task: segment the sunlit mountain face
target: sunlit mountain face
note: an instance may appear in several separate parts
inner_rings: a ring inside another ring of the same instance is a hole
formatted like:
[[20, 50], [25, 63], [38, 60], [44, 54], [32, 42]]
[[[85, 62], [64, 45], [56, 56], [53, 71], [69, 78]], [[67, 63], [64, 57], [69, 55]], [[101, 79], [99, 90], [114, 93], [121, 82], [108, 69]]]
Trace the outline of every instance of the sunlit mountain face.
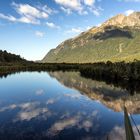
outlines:
[[128, 62], [140, 59], [139, 54], [140, 50], [139, 46], [140, 26], [140, 12], [134, 12], [131, 14], [126, 16], [122, 14], [117, 15], [109, 19], [103, 23], [98, 27], [94, 27], [82, 33], [74, 38], [65, 41], [58, 45], [56, 49], [52, 49], [43, 59], [42, 62], [57, 63], [86, 63], [105, 62], [110, 61], [114, 62], [123, 61]]

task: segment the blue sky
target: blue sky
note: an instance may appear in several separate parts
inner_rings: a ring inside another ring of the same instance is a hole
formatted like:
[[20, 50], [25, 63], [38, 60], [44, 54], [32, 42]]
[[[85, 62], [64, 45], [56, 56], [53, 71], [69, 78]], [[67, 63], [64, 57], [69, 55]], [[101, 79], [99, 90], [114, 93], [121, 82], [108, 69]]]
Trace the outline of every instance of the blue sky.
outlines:
[[37, 60], [42, 59], [49, 50], [56, 47], [58, 44], [67, 39], [73, 37], [86, 30], [93, 26], [97, 26], [111, 17], [121, 13], [128, 15], [134, 11], [140, 11], [140, 0], [0, 0], [0, 49], [10, 52], [14, 53], [19, 54], [23, 57], [29, 60]]

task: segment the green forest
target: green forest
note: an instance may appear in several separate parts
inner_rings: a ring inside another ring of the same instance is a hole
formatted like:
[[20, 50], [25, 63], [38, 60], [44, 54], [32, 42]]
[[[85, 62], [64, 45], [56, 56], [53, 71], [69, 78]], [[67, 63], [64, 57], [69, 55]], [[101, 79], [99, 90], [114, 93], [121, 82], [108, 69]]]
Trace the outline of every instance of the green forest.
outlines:
[[6, 63], [13, 62], [20, 62], [27, 61], [19, 56], [21, 55], [17, 55], [10, 53], [8, 53], [5, 49], [4, 51], [0, 50], [0, 63], [4, 63], [8, 62]]

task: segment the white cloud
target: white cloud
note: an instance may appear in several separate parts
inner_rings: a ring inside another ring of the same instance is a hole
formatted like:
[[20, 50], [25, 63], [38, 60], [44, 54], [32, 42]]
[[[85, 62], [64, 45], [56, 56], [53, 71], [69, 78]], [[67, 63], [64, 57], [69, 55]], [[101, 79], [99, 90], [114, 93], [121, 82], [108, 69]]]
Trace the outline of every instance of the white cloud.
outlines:
[[16, 18], [10, 15], [11, 16], [7, 16], [1, 13], [0, 14], [0, 18], [5, 19], [11, 21], [16, 21]]
[[8, 16], [1, 13], [0, 14], [0, 18], [3, 19], [13, 22], [17, 22], [26, 23], [36, 24], [40, 24], [40, 21], [37, 20], [31, 17], [29, 18], [24, 16], [19, 18], [17, 18], [11, 15], [8, 15]]
[[[43, 37], [44, 35], [44, 33], [39, 31], [37, 31], [36, 30], [35, 35], [39, 37]], [[44, 91], [42, 90], [40, 90], [35, 93], [38, 94], [38, 95], [44, 93]]]
[[92, 11], [94, 15], [99, 16], [100, 14], [98, 10], [97, 9], [93, 9]]
[[88, 15], [88, 12], [83, 10], [84, 11], [79, 11], [79, 14], [82, 15]]
[[48, 14], [47, 12], [42, 10], [43, 9], [38, 9], [34, 7], [29, 5], [30, 4], [17, 4], [13, 2], [12, 5], [16, 11], [21, 17], [18, 19], [16, 20], [24, 23], [27, 23], [38, 24], [40, 23], [39, 19], [47, 19], [49, 15]]
[[131, 14], [135, 11], [134, 10], [130, 10], [132, 9], [125, 11], [125, 15], [129, 16]]
[[54, 13], [52, 12], [55, 12], [46, 5], [42, 7], [34, 7], [28, 4], [18, 4], [14, 2], [13, 1], [12, 6], [19, 15], [17, 16], [19, 17], [15, 17], [11, 15], [5, 15], [1, 13], [0, 14], [0, 18], [11, 21], [12, 22], [16, 22], [35, 24], [40, 24], [40, 19], [46, 19], [50, 16], [48, 15]]
[[12, 4], [17, 12], [18, 13], [23, 16], [27, 17], [31, 18], [29, 17], [36, 18], [48, 18], [48, 14], [42, 10], [40, 9], [34, 8], [36, 7], [31, 6], [28, 4], [17, 4], [13, 2]]
[[100, 16], [101, 12], [101, 11], [105, 10], [100, 7], [98, 7], [92, 6], [94, 7], [89, 7], [90, 12], [91, 12], [96, 16]]
[[43, 9], [41, 10], [45, 12], [49, 15], [58, 13], [58, 11], [54, 9], [49, 8], [47, 5], [43, 5], [45, 6], [38, 6], [39, 9]]
[[30, 17], [22, 16], [24, 17], [22, 17], [18, 19], [16, 19], [16, 22], [26, 23], [31, 24], [40, 24], [40, 21], [34, 18]]
[[66, 0], [55, 0], [55, 2], [59, 4], [64, 6], [64, 7], [68, 8], [79, 11], [80, 10], [82, 10], [82, 8], [80, 0], [68, 0], [70, 1]]
[[61, 29], [60, 28], [60, 27], [51, 22], [47, 22], [46, 25], [51, 28]]
[[72, 10], [68, 8], [63, 8], [65, 7], [61, 6], [60, 9], [69, 15], [70, 14], [72, 13]]
[[68, 14], [70, 14], [74, 12], [72, 11], [76, 11], [81, 15], [87, 15], [88, 13], [87, 9], [94, 14], [94, 15], [99, 16], [101, 11], [100, 8], [96, 8], [95, 5], [95, 0], [68, 0], [70, 1], [66, 0], [54, 0], [57, 4], [61, 5], [60, 9]]
[[95, 2], [95, 0], [84, 0], [84, 3], [89, 6], [92, 6]]

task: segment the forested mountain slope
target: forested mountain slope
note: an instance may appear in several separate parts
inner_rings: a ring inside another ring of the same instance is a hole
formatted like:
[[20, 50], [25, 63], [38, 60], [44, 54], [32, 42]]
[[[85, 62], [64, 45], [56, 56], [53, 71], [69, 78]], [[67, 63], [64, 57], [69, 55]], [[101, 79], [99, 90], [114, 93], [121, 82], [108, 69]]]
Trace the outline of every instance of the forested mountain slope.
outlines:
[[103, 61], [114, 61], [112, 62], [119, 61], [132, 61], [136, 59], [140, 60], [140, 12], [135, 12], [128, 16], [122, 15], [121, 14], [114, 17], [105, 22], [99, 27], [94, 27], [87, 31], [82, 33], [78, 36], [74, 38], [65, 41], [60, 44], [56, 49], [52, 49], [43, 59], [42, 62], [55, 63], [64, 63], [62, 62], [69, 63], [91, 63]]
[[0, 63], [11, 63], [18, 62], [22, 62], [26, 61], [26, 60], [22, 58], [18, 55], [13, 54], [9, 53], [6, 51], [4, 51], [0, 50]]

